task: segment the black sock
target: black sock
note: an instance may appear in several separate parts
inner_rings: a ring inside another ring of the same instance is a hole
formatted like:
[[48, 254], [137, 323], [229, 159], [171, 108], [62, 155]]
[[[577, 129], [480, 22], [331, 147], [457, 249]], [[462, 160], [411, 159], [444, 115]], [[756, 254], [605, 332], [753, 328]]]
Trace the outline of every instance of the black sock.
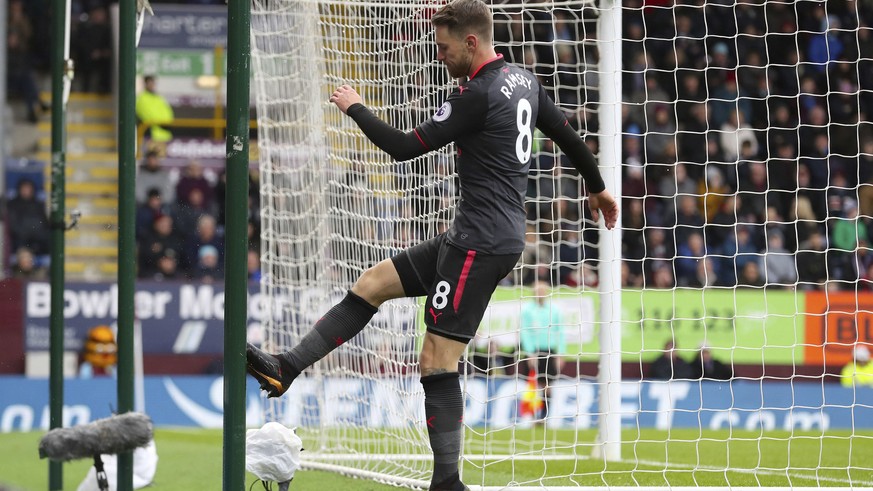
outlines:
[[298, 373], [302, 371], [326, 356], [332, 351], [359, 333], [363, 329], [378, 310], [353, 292], [349, 291], [342, 301], [331, 308], [315, 325], [311, 331], [304, 336], [300, 343], [286, 353], [284, 357]]
[[463, 429], [463, 417], [464, 405], [459, 383], [459, 376], [457, 372], [425, 376], [421, 377], [421, 382], [424, 388], [425, 398], [425, 413], [428, 433], [434, 456], [434, 471], [431, 483], [439, 483], [459, 473], [459, 462]]

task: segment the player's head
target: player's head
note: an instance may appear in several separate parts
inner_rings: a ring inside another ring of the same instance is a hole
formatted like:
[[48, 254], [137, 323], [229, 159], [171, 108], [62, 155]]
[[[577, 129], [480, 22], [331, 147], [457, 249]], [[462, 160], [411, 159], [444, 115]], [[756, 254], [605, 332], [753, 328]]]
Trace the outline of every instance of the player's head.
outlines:
[[473, 59], [476, 53], [483, 50], [491, 50], [493, 29], [490, 8], [480, 0], [455, 0], [441, 8], [432, 16], [431, 21], [435, 28], [435, 34], [438, 53], [437, 58], [445, 64], [451, 76], [457, 78], [469, 75]]

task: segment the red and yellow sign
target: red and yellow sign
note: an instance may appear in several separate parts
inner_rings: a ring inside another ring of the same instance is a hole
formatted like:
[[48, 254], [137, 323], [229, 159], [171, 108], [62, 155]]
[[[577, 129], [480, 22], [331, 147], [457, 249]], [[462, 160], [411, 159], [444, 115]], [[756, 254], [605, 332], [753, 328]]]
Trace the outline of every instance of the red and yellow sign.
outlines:
[[821, 292], [806, 292], [806, 331], [804, 363], [808, 365], [831, 366], [840, 366], [852, 361], [852, 352], [856, 343], [866, 344], [873, 349], [873, 293], [837, 292]]

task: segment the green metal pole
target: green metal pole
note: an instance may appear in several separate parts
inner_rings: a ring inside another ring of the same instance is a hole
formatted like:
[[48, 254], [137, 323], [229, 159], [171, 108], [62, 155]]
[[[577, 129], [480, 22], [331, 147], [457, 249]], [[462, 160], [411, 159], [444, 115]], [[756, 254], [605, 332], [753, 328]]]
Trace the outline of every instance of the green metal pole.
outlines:
[[[117, 382], [118, 414], [133, 411], [134, 399], [134, 339], [134, 298], [136, 273], [135, 264], [135, 150], [136, 146], [135, 87], [136, 60], [135, 55], [135, 36], [136, 0], [121, 0], [119, 7], [118, 140], [119, 155], [118, 244], [118, 361]], [[118, 456], [117, 491], [133, 491], [133, 456], [131, 451]]]
[[[53, 34], [51, 55], [52, 85], [51, 144], [52, 148], [50, 210], [51, 236], [51, 252], [50, 275], [51, 288], [50, 337], [50, 429], [63, 427], [64, 376], [63, 371], [64, 339], [64, 301], [63, 297], [65, 280], [64, 264], [65, 230], [65, 120], [64, 77], [67, 50], [65, 48], [67, 15], [66, 0], [52, 0], [52, 30]], [[63, 471], [61, 462], [49, 461], [49, 490], [63, 490]]]
[[250, 76], [250, 0], [228, 0], [228, 43], [227, 114], [227, 159], [226, 164], [227, 188], [225, 249], [225, 290], [226, 294], [224, 342], [224, 429], [223, 470], [225, 491], [241, 491], [245, 489], [245, 351], [247, 312], [247, 238]]

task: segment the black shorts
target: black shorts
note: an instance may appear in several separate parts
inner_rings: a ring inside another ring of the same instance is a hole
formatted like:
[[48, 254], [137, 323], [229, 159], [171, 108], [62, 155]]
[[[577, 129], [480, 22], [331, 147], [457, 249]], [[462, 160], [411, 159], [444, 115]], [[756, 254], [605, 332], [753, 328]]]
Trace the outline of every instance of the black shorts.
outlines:
[[509, 274], [517, 263], [520, 254], [492, 255], [470, 250], [463, 250], [449, 243], [443, 233], [436, 237], [409, 248], [393, 257], [392, 261], [400, 277], [406, 296], [411, 297], [427, 296], [424, 308], [424, 319], [428, 331], [446, 338], [466, 343], [474, 337], [495, 289], [500, 281]]
[[537, 379], [540, 386], [544, 386], [557, 378], [558, 374], [556, 355], [554, 355], [548, 351], [540, 351], [535, 354], [534, 357], [537, 368]]

